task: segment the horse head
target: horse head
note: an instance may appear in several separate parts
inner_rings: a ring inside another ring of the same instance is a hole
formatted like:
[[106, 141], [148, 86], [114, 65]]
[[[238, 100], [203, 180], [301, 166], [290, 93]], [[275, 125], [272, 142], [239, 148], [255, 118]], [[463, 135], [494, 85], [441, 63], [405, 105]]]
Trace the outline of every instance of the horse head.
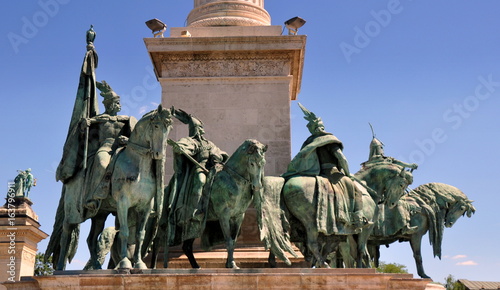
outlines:
[[408, 186], [413, 183], [413, 177], [411, 172], [407, 171], [403, 168], [400, 172], [395, 174], [392, 178], [390, 177], [387, 179], [385, 187], [385, 199], [386, 197], [385, 203], [388, 207], [392, 209], [396, 206], [403, 195], [405, 193]]
[[248, 146], [246, 150], [247, 156], [247, 162], [246, 167], [248, 171], [249, 178], [252, 186], [252, 190], [257, 191], [262, 188], [262, 182], [264, 175], [265, 157], [265, 153], [268, 147], [256, 140], [247, 140]]
[[471, 200], [459, 189], [451, 185], [440, 183], [429, 183], [427, 184], [421, 185], [414, 190], [418, 195], [418, 197], [424, 200], [429, 205], [434, 208], [434, 212], [440, 212], [441, 220], [437, 221], [440, 225], [444, 224], [448, 228], [454, 225], [458, 218], [467, 214], [468, 217], [471, 217], [475, 210]]
[[140, 146], [147, 148], [153, 159], [160, 160], [165, 157], [165, 146], [168, 135], [172, 127], [172, 109], [164, 109], [160, 103], [158, 108], [144, 115], [137, 124], [133, 132], [136, 136], [131, 141]]
[[156, 112], [150, 120], [150, 125], [152, 129], [152, 133], [151, 146], [153, 153], [153, 159], [159, 160], [165, 158], [165, 143], [168, 137], [168, 135], [172, 127], [172, 110], [164, 109], [161, 104], [157, 108]]
[[456, 221], [462, 216], [466, 215], [467, 213], [467, 217], [471, 217], [474, 212], [475, 214], [475, 209], [473, 205], [472, 206], [472, 201], [468, 199], [463, 199], [456, 202], [450, 206], [446, 212], [445, 219], [444, 221], [445, 227], [449, 228], [453, 226]]

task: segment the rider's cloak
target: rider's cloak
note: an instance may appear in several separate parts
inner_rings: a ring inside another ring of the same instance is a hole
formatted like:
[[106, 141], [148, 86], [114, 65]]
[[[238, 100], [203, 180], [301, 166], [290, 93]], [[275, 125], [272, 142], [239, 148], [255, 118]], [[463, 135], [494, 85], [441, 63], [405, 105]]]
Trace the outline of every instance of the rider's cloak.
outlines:
[[317, 149], [324, 146], [337, 146], [342, 150], [343, 146], [341, 141], [337, 137], [330, 133], [323, 133], [323, 134], [310, 136], [304, 143], [302, 148], [289, 164], [287, 172], [281, 176], [287, 178], [302, 176], [316, 177], [316, 191], [317, 197], [316, 220], [318, 231], [326, 235], [337, 234], [348, 234], [350, 230], [345, 227], [345, 224], [350, 222], [351, 218], [349, 213], [352, 211], [348, 192], [356, 190], [344, 179], [348, 178], [339, 172], [333, 176], [321, 176], [321, 164], [317, 153]]
[[[204, 189], [201, 196], [197, 197], [192, 194], [195, 175], [202, 171], [192, 161], [182, 154], [174, 153], [174, 169], [175, 173], [169, 183], [167, 190], [169, 215], [168, 216], [168, 240], [169, 246], [180, 245], [183, 241], [201, 236], [206, 220], [208, 208], [209, 194], [210, 190], [205, 188], [211, 184], [211, 178], [214, 173], [208, 174]], [[204, 145], [202, 149], [199, 141], [192, 137], [186, 137], [181, 139], [176, 143], [189, 155], [194, 157], [195, 161], [202, 150], [208, 150], [209, 160], [220, 160], [225, 162], [228, 157], [226, 153], [218, 148], [213, 142], [206, 140], [203, 141]], [[207, 169], [213, 168], [213, 162], [206, 162]]]

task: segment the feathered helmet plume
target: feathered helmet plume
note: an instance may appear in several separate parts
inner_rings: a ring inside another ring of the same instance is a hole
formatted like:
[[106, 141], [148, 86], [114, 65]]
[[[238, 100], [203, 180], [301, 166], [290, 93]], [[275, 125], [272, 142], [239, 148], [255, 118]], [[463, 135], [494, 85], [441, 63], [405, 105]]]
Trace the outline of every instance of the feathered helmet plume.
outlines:
[[320, 117], [318, 117], [312, 112], [307, 109], [302, 105], [299, 103], [298, 102], [299, 107], [300, 107], [304, 114], [304, 119], [308, 121], [307, 127], [311, 132], [314, 131], [317, 126], [323, 123]]
[[97, 80], [96, 84], [97, 88], [101, 91], [100, 95], [104, 98], [103, 103], [105, 105], [113, 101], [113, 100], [120, 99], [120, 96], [113, 91], [113, 90], [107, 82], [103, 80], [102, 82], [98, 82]]
[[198, 128], [203, 128], [203, 122], [190, 114], [180, 109], [175, 109], [175, 111], [174, 116], [180, 121], [185, 124], [188, 124], [189, 128], [189, 136], [191, 137], [195, 136], [198, 132]]

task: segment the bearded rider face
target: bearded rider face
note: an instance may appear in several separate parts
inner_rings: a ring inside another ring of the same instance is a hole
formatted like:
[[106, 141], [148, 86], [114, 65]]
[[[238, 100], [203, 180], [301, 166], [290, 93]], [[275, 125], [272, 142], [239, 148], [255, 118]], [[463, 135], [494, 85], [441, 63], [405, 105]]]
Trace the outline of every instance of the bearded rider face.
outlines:
[[119, 99], [115, 99], [112, 102], [108, 103], [107, 107], [106, 105], [106, 112], [111, 115], [115, 115], [119, 112], [121, 111], [121, 104]]

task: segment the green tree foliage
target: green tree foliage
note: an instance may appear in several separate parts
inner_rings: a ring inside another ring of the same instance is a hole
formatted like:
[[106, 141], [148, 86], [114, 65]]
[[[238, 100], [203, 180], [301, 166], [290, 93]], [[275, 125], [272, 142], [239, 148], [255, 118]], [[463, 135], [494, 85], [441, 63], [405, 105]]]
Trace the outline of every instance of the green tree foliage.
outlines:
[[44, 254], [40, 253], [37, 253], [35, 259], [34, 272], [34, 276], [41, 276], [52, 275], [54, 271], [52, 262], [52, 258], [51, 256], [47, 262], [44, 261]]
[[383, 273], [399, 273], [403, 274], [408, 273], [407, 267], [405, 265], [394, 263], [386, 263], [381, 261], [380, 263], [379, 261], [379, 266], [377, 269], [378, 272]]
[[454, 276], [450, 274], [445, 279], [446, 285], [443, 286], [445, 286], [447, 290], [466, 290], [465, 286], [457, 281], [454, 277]]

